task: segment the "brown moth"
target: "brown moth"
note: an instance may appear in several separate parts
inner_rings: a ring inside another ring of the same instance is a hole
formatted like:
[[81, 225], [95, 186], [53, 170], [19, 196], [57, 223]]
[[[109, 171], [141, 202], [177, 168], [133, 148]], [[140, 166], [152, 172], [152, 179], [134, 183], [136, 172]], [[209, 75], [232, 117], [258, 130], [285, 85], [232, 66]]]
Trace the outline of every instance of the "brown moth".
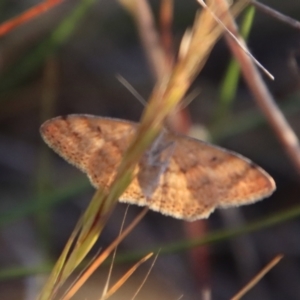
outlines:
[[[238, 154], [186, 136], [177, 134], [164, 130], [140, 161], [136, 168], [137, 175], [118, 201], [142, 206], [147, 206], [151, 209], [173, 217], [190, 221], [206, 218], [218, 207], [238, 206], [253, 203], [271, 195], [276, 188], [275, 182], [269, 174], [249, 160]], [[99, 117], [90, 115], [70, 115], [51, 119], [45, 122], [40, 129], [44, 140], [55, 152], [87, 174], [94, 188], [108, 188], [114, 179], [124, 153], [128, 147], [136, 132], [138, 123], [123, 120]]]

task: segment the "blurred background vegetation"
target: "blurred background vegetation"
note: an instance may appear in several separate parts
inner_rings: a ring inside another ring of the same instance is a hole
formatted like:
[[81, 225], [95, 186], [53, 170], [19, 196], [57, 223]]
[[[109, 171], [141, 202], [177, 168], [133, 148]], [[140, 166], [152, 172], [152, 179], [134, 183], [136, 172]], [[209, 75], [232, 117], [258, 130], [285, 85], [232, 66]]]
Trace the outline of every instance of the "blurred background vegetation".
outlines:
[[[121, 74], [147, 100], [155, 82], [148, 65], [133, 20], [117, 1], [101, 0], [66, 1], [2, 36], [0, 44], [0, 167], [0, 229], [0, 283], [1, 299], [34, 299], [40, 288], [42, 280], [61, 251], [78, 218], [94, 192], [85, 176], [54, 154], [44, 144], [39, 134], [39, 126], [47, 119], [61, 114], [84, 113], [138, 121], [144, 108], [116, 78], [116, 74]], [[177, 299], [183, 293], [185, 299], [199, 299], [200, 290], [207, 285], [212, 289], [212, 299], [228, 299], [279, 252], [286, 256], [244, 299], [300, 299], [300, 222], [297, 218], [266, 229], [210, 245], [206, 250], [204, 264], [191, 253], [177, 250], [170, 254], [160, 255], [139, 299]], [[241, 208], [237, 214], [234, 210], [218, 211], [211, 216], [205, 227], [204, 233], [219, 229], [243, 227], [248, 223], [285, 210], [299, 204], [300, 189], [299, 175], [253, 100], [241, 79], [232, 104], [227, 105], [220, 124], [219, 119], [221, 86], [230, 60], [230, 54], [224, 40], [220, 40], [193, 87], [200, 89], [200, 93], [188, 107], [193, 124], [215, 143], [247, 156], [267, 170], [275, 178], [278, 188], [276, 193], [270, 198], [251, 206]], [[257, 10], [248, 40], [249, 47], [254, 55], [275, 77], [275, 81], [264, 80], [296, 133], [300, 133], [300, 77], [299, 73], [300, 51], [300, 32], [258, 11]], [[143, 221], [122, 244], [119, 251], [135, 252], [139, 250], [183, 240], [192, 235], [182, 222], [150, 212]], [[174, 48], [176, 50], [186, 28], [192, 25], [198, 5], [195, 1], [174, 1]], [[4, 1], [0, 3], [0, 21], [5, 21], [36, 5], [39, 1]], [[125, 206], [119, 204], [99, 242], [98, 247], [108, 244], [118, 233]], [[104, 267], [78, 295], [78, 299], [95, 299], [100, 295], [106, 272]], [[294, 18], [300, 20], [300, 2], [293, 0], [280, 1], [270, 0], [263, 2]], [[146, 272], [146, 268], [138, 271], [114, 299], [123, 299], [131, 296]], [[149, 1], [157, 18], [160, 1]], [[128, 216], [134, 216], [140, 208], [130, 207]], [[116, 265], [116, 273], [122, 273], [126, 263]]]

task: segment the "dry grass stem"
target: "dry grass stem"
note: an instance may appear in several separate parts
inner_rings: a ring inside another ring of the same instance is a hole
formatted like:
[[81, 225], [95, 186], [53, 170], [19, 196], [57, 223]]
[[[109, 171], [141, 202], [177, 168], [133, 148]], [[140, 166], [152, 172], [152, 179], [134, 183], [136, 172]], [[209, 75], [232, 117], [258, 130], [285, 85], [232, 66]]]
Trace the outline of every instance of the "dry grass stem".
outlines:
[[144, 107], [148, 106], [146, 101], [142, 96], [142, 95], [138, 93], [138, 92], [123, 76], [119, 74], [117, 74], [116, 77], [119, 82], [137, 99], [143, 106]]
[[148, 211], [148, 207], [145, 207], [140, 213], [131, 223], [121, 234], [121, 235], [116, 238], [104, 251], [92, 264], [82, 275], [76, 283], [67, 293], [63, 298], [63, 300], [66, 300], [71, 299], [78, 290], [85, 282], [95, 271], [103, 262], [110, 254], [121, 241], [133, 230], [138, 223], [145, 215]]
[[170, 67], [173, 65], [174, 61], [173, 40], [172, 29], [173, 18], [174, 2], [173, 0], [172, 0], [162, 0], [161, 2], [160, 15], [160, 27], [162, 46], [165, 54], [166, 62]]
[[[113, 252], [112, 258], [112, 262], [111, 260], [109, 271], [106, 282], [105, 287], [104, 287], [102, 296], [104, 296], [107, 292], [109, 285], [112, 274], [113, 266], [114, 263], [117, 250], [117, 246], [116, 246]], [[130, 205], [127, 205], [123, 218], [119, 233], [119, 237], [120, 236], [123, 230], [125, 224], [125, 220], [128, 212], [129, 206]]]
[[151, 271], [153, 268], [157, 259], [159, 252], [155, 255], [155, 257], [146, 275], [144, 279], [133, 296], [131, 299], [132, 300], [134, 300], [146, 282], [151, 272]]
[[[257, 102], [258, 105], [262, 111], [275, 132], [279, 140], [283, 145], [290, 158], [298, 172], [300, 172], [300, 148], [298, 139], [292, 128], [289, 125], [281, 111], [276, 104], [273, 98], [262, 79], [260, 74], [250, 57], [241, 49], [231, 37], [227, 36], [226, 39], [229, 46], [234, 55], [241, 65], [241, 69], [248, 85]], [[223, 0], [216, 0], [220, 8], [225, 13], [227, 13], [227, 22], [226, 24], [231, 32], [242, 41], [242, 39], [239, 35], [235, 22], [229, 12], [227, 1]]]
[[65, 246], [63, 251], [52, 270], [51, 274], [43, 288], [38, 298], [39, 299], [43, 300], [44, 299], [48, 300], [49, 299], [56, 293], [60, 285], [61, 279], [61, 271], [63, 268], [65, 262], [70, 252], [72, 246], [79, 232], [82, 225], [82, 218], [80, 218], [80, 219], [77, 223], [72, 233]]
[[233, 300], [238, 300], [242, 297], [259, 282], [273, 267], [279, 263], [279, 262], [283, 257], [283, 255], [278, 255], [269, 263], [243, 288], [234, 296], [230, 299]]
[[103, 248], [99, 248], [97, 251], [97, 252], [84, 268], [83, 268], [75, 278], [70, 284], [69, 286], [64, 293], [64, 295], [70, 290], [77, 281], [82, 275], [89, 267], [99, 255], [101, 253], [102, 249]]
[[155, 79], [160, 81], [166, 73], [167, 69], [167, 61], [162, 47], [161, 42], [156, 29], [154, 20], [148, 2], [145, 0], [119, 0], [122, 5], [131, 13], [135, 21], [144, 50], [150, 67]]
[[261, 11], [282, 22], [298, 30], [300, 30], [300, 22], [288, 16], [287, 16], [276, 10], [257, 1], [253, 0], [250, 0], [251, 4]]
[[213, 17], [220, 26], [222, 26], [224, 30], [238, 45], [253, 61], [270, 79], [274, 80], [274, 76], [254, 57], [247, 48], [247, 47], [244, 42], [237, 37], [233, 32], [231, 32], [221, 20], [221, 19], [216, 16], [208, 7], [203, 0], [198, 0], [199, 4], [201, 5], [211, 13]]
[[108, 201], [108, 197], [106, 193], [99, 189], [95, 194], [91, 201], [91, 202], [84, 214], [81, 223], [80, 230], [78, 233], [76, 241], [73, 248], [64, 264], [60, 274], [60, 284], [61, 286], [74, 270], [81, 262], [94, 244], [98, 238], [108, 219], [116, 203], [112, 203]]
[[154, 253], [150, 253], [141, 259], [132, 267], [115, 283], [104, 296], [101, 297], [100, 300], [104, 300], [107, 299], [115, 293], [130, 277], [140, 266], [142, 264], [152, 257]]
[[187, 54], [187, 52], [190, 46], [190, 44], [192, 37], [192, 31], [191, 29], [187, 29], [184, 34], [181, 40], [180, 46], [179, 47], [178, 58], [179, 60], [184, 58]]

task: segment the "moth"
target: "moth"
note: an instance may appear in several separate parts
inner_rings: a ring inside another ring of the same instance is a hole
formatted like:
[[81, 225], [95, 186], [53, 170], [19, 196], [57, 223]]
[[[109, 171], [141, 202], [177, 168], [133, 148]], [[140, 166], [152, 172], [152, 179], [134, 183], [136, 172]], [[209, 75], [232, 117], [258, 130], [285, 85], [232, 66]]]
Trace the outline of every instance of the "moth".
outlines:
[[[137, 175], [118, 201], [148, 207], [153, 210], [169, 216], [190, 221], [206, 218], [217, 208], [223, 208], [253, 203], [271, 195], [276, 188], [275, 182], [268, 173], [248, 159], [238, 154], [202, 141], [168, 131], [164, 129], [160, 136], [145, 153], [134, 170]], [[46, 143], [57, 153], [67, 161], [86, 173], [92, 185], [96, 188], [109, 188], [114, 179], [124, 153], [132, 140], [138, 128], [138, 123], [117, 119], [78, 114], [58, 117], [46, 121], [40, 128], [41, 134]]]

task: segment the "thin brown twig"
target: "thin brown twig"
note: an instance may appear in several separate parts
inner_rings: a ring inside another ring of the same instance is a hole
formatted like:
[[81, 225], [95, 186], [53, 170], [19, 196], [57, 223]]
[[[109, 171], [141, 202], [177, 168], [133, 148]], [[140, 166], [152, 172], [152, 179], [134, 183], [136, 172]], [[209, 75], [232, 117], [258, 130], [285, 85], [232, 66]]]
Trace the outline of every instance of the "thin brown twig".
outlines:
[[62, 2], [64, 0], [47, 0], [29, 9], [17, 16], [10, 19], [10, 20], [3, 22], [5, 23], [0, 24], [0, 37], [8, 33], [12, 30], [23, 24], [28, 21], [38, 16], [52, 8]]
[[173, 40], [172, 31], [173, 16], [174, 6], [174, 1], [172, 0], [162, 0], [161, 2], [160, 15], [160, 27], [161, 35], [162, 47], [164, 51], [167, 62], [170, 66], [172, 66], [174, 62]]
[[251, 0], [251, 2], [250, 3], [258, 9], [268, 15], [269, 15], [274, 18], [298, 30], [300, 30], [300, 22], [288, 16], [287, 16], [280, 12], [255, 0]]
[[[102, 297], [104, 297], [108, 290], [110, 282], [112, 275], [113, 267], [116, 255], [117, 250], [117, 246], [116, 246], [113, 252], [112, 259], [110, 265], [108, 274], [106, 282], [103, 290]], [[124, 227], [127, 214], [128, 213], [129, 205], [127, 205], [123, 218], [119, 232], [119, 235], [117, 236], [120, 236], [122, 232]]]
[[88, 263], [79, 273], [71, 283], [67, 289], [66, 289], [64, 293], [59, 299], [59, 300], [63, 299], [64, 295], [66, 295], [71, 288], [75, 285], [77, 281], [81, 276], [89, 267], [95, 260], [98, 257], [102, 250], [102, 248], [99, 248], [96, 253]]
[[[149, 259], [153, 256], [153, 253], [151, 252], [144, 257], [142, 258], [121, 277], [109, 290], [106, 294], [101, 297], [100, 300], [105, 300], [112, 296], [121, 286], [125, 284], [125, 283], [138, 268]], [[133, 300], [133, 298], [131, 299]]]
[[139, 34], [149, 65], [154, 76], [156, 82], [163, 78], [167, 71], [168, 66], [164, 51], [163, 50], [160, 39], [158, 35], [152, 13], [148, 3], [146, 0], [142, 0], [136, 1], [134, 6], [128, 6], [131, 4], [129, 0], [120, 0], [121, 3], [131, 12], [134, 17], [137, 24], [137, 27]]
[[251, 281], [247, 283], [245, 287], [244, 287], [235, 295], [230, 299], [232, 300], [238, 300], [242, 297], [259, 282], [275, 265], [279, 263], [279, 262], [283, 257], [283, 255], [277, 255], [274, 259], [265, 266]]
[[145, 108], [147, 106], [147, 102], [146, 101], [142, 96], [122, 75], [118, 74], [117, 73], [116, 77], [119, 82], [137, 99], [142, 105]]
[[149, 208], [145, 207], [140, 213], [121, 234], [121, 235], [116, 238], [108, 247], [93, 263], [84, 273], [81, 277], [68, 293], [64, 296], [63, 300], [67, 300], [71, 299], [78, 290], [85, 282], [94, 272], [109, 255], [120, 242], [122, 240], [133, 230], [138, 223], [145, 215], [148, 212]]
[[[300, 147], [298, 139], [293, 130], [276, 104], [273, 98], [262, 79], [262, 78], [256, 67], [251, 59], [236, 43], [230, 36], [226, 34], [226, 40], [236, 59], [239, 61], [243, 75], [250, 89], [256, 100], [257, 104], [260, 108], [282, 144], [289, 157], [294, 164], [294, 166], [300, 174]], [[226, 21], [225, 23], [231, 32], [242, 41], [243, 41], [239, 34], [234, 20], [229, 12], [227, 1], [223, 0], [216, 0], [219, 6], [226, 14]]]
[[136, 299], [137, 295], [138, 295], [142, 288], [145, 284], [154, 266], [159, 254], [159, 251], [155, 256], [153, 261], [147, 273], [146, 274], [146, 275], [140, 285], [131, 299], [132, 300]]

